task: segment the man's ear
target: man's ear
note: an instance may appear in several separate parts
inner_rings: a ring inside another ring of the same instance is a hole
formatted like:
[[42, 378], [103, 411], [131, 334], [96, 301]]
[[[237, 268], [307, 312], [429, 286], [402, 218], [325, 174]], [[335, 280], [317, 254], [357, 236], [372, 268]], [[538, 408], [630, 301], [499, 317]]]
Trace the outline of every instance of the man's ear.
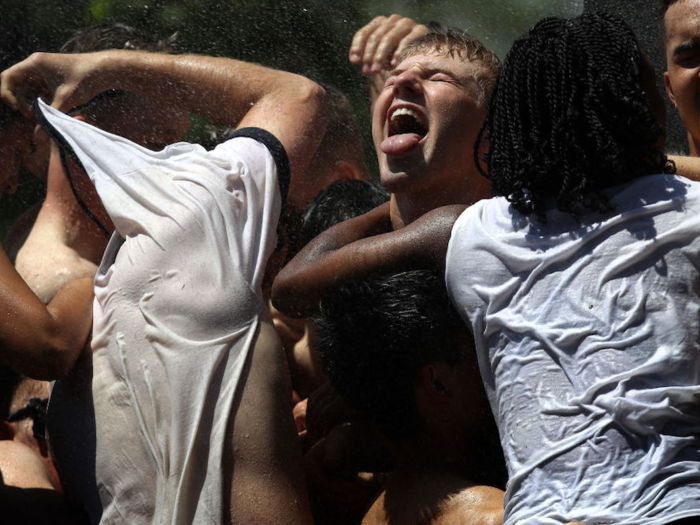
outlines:
[[676, 109], [678, 108], [677, 104], [676, 103], [675, 96], [673, 92], [673, 88], [671, 84], [669, 74], [667, 70], [665, 73], [664, 71], [664, 82], [667, 94], [670, 100], [673, 104]]
[[10, 440], [14, 439], [15, 432], [13, 425], [6, 421], [2, 420], [0, 423], [0, 440]]
[[488, 167], [486, 163], [486, 155], [490, 148], [490, 142], [488, 138], [485, 133], [481, 138], [477, 147], [477, 151], [479, 162], [480, 168], [486, 172], [488, 171]]
[[449, 403], [453, 397], [453, 393], [450, 384], [450, 375], [445, 363], [438, 362], [424, 365], [419, 372], [419, 385], [427, 399], [435, 403]]
[[345, 161], [341, 161], [334, 166], [332, 173], [331, 181], [358, 180], [362, 179], [362, 176], [357, 168], [353, 163]]

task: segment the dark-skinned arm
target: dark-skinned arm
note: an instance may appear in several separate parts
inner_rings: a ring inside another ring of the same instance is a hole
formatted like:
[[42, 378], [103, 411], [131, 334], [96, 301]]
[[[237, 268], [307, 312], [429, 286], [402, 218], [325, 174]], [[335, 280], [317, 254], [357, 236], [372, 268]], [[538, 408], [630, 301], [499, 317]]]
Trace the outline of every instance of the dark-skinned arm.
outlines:
[[0, 318], [0, 358], [19, 373], [35, 379], [44, 380], [61, 379], [70, 371], [85, 346], [90, 332], [92, 320], [93, 278], [74, 279], [62, 286], [50, 304], [46, 306], [39, 300], [15, 270], [4, 251], [0, 248], [0, 307], [2, 311]]
[[446, 252], [453, 224], [466, 207], [462, 205], [447, 206], [431, 211], [405, 227], [391, 232], [388, 202], [366, 214], [334, 226], [320, 235], [305, 247], [278, 275], [272, 287], [272, 302], [276, 308], [291, 317], [308, 317], [317, 311], [320, 299], [326, 293], [351, 280], [366, 278], [376, 274], [422, 269], [433, 269], [444, 271]]

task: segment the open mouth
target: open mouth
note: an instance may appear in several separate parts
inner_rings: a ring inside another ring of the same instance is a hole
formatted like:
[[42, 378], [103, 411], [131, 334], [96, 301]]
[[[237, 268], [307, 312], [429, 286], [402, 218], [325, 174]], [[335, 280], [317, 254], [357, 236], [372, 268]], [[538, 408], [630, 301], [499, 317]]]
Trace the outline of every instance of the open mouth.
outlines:
[[421, 121], [417, 113], [411, 109], [405, 108], [399, 108], [391, 114], [389, 126], [389, 136], [392, 136], [402, 134], [416, 134], [422, 138], [427, 134], [428, 129]]

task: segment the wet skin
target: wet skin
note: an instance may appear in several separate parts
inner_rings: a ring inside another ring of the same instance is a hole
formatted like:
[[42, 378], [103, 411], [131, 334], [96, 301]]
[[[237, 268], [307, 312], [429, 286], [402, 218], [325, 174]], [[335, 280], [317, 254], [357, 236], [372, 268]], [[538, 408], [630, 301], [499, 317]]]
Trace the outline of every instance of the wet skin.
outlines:
[[[416, 200], [422, 200], [428, 209], [441, 205], [461, 203], [470, 204], [476, 200], [489, 196], [488, 181], [479, 175], [474, 165], [473, 150], [476, 138], [485, 116], [485, 109], [479, 99], [480, 91], [474, 75], [480, 66], [459, 58], [430, 53], [414, 55], [406, 59], [392, 72], [376, 102], [373, 118], [373, 136], [378, 158], [382, 184], [391, 192], [397, 194], [410, 194]], [[398, 118], [405, 121], [407, 125], [398, 125], [392, 122], [397, 110], [406, 114]]]
[[668, 8], [664, 20], [667, 70], [664, 76], [668, 96], [678, 111], [681, 119], [688, 132], [688, 138], [691, 154], [696, 157], [700, 152], [700, 0], [682, 0], [675, 3]]

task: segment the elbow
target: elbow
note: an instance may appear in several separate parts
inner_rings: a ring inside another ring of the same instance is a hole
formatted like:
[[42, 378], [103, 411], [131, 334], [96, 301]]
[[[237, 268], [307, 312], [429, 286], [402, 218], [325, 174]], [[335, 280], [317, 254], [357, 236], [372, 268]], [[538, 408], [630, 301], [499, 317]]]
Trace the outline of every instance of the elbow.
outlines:
[[295, 318], [304, 317], [301, 315], [297, 315], [297, 309], [294, 304], [294, 294], [283, 278], [281, 281], [278, 276], [273, 282], [271, 290], [271, 302], [275, 309], [290, 317]]
[[308, 123], [309, 132], [311, 136], [304, 139], [308, 141], [311, 138], [315, 139], [314, 152], [316, 147], [320, 142], [325, 133], [328, 119], [329, 109], [329, 104], [327, 94], [325, 89], [317, 83], [305, 77], [300, 77], [304, 80], [296, 84], [297, 91], [298, 103], [304, 107], [304, 114]]
[[63, 340], [63, 338], [56, 338], [50, 337], [44, 344], [37, 356], [36, 361], [26, 375], [34, 379], [48, 381], [64, 379], [71, 372], [76, 361], [82, 350], [82, 347], [70, 342]]
[[317, 311], [314, 307], [314, 297], [310, 290], [302, 289], [301, 291], [294, 280], [277, 277], [273, 283], [271, 291], [271, 302], [275, 309], [292, 318], [304, 318], [312, 315]]

